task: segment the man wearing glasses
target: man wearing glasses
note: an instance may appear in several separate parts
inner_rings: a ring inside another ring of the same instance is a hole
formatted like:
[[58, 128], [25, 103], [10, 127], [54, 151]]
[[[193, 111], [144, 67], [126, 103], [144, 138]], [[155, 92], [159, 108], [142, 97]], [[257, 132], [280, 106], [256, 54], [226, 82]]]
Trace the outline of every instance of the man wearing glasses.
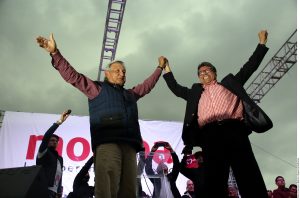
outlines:
[[214, 192], [214, 196], [220, 198], [227, 197], [228, 188], [227, 184], [229, 172], [229, 167], [231, 167], [235, 176], [240, 193], [243, 198], [267, 198], [267, 192], [264, 181], [253, 153], [248, 136], [252, 131], [260, 132], [264, 132], [268, 130], [273, 126], [272, 122], [266, 114], [250, 99], [243, 86], [250, 77], [257, 69], [264, 57], [268, 49], [265, 45], [267, 41], [267, 31], [261, 31], [258, 33], [259, 43], [255, 51], [249, 59], [235, 75], [230, 74], [217, 83], [217, 72], [215, 67], [209, 62], [203, 62], [197, 67], [198, 76], [200, 83], [193, 84], [192, 88], [183, 87], [177, 83], [168, 64], [165, 69], [164, 77], [170, 90], [177, 96], [182, 98], [187, 101], [185, 116], [182, 134], [182, 138], [186, 146], [183, 150], [188, 150], [193, 148], [193, 146], [201, 146], [203, 153], [203, 160], [205, 161], [204, 180], [205, 197], [211, 197], [209, 193]]

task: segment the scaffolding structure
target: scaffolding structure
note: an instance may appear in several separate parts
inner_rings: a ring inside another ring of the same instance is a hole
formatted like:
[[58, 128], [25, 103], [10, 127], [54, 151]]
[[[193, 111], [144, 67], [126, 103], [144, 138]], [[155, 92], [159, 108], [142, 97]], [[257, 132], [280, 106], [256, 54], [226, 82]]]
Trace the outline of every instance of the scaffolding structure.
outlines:
[[106, 20], [104, 33], [100, 61], [98, 75], [97, 80], [99, 81], [100, 79], [103, 66], [104, 65], [114, 60], [117, 48], [123, 17], [126, 4], [126, 0], [109, 0]]
[[1, 129], [4, 117], [4, 115], [5, 111], [1, 110], [0, 111], [0, 129]]
[[228, 180], [228, 187], [232, 187], [236, 189], [238, 197], [240, 198], [241, 196], [238, 190], [238, 186], [235, 178], [231, 167], [230, 168]]
[[293, 33], [271, 59], [262, 70], [246, 89], [247, 92], [252, 99], [258, 104], [261, 100], [272, 88], [293, 66], [297, 61], [297, 34], [296, 36], [297, 28]]

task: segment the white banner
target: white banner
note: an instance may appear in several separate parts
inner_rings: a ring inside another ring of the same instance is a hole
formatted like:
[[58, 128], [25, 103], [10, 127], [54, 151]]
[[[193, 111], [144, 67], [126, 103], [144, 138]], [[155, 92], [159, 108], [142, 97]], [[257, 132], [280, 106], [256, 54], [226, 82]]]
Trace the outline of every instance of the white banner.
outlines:
[[[50, 126], [60, 118], [60, 115], [33, 113], [12, 112], [6, 111], [4, 117], [2, 127], [0, 130], [0, 154], [1, 158], [0, 163], [0, 169], [5, 168], [28, 166], [35, 165], [37, 152], [43, 136]], [[66, 195], [72, 190], [73, 180], [76, 175], [92, 154], [90, 143], [89, 120], [89, 116], [71, 116], [54, 132], [61, 138], [57, 149], [64, 159], [63, 180], [64, 194]], [[178, 155], [179, 159], [183, 158], [180, 154], [183, 148], [183, 144], [181, 139], [182, 123], [177, 122], [157, 121], [147, 121], [139, 120], [142, 135], [147, 154], [156, 141], [164, 141], [169, 142]], [[177, 181], [177, 186], [182, 195], [185, 190], [187, 179], [180, 174]], [[90, 185], [93, 185], [94, 179], [93, 169], [91, 169], [91, 174]], [[167, 161], [170, 166], [172, 166], [171, 162]]]

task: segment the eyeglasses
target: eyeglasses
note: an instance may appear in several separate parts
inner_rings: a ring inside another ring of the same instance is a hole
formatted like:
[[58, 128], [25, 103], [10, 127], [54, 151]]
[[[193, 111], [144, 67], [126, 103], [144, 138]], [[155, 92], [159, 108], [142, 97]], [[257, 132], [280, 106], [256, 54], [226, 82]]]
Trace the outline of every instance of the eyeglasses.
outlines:
[[204, 75], [205, 75], [212, 72], [211, 70], [207, 69], [205, 70], [199, 71], [199, 76]]

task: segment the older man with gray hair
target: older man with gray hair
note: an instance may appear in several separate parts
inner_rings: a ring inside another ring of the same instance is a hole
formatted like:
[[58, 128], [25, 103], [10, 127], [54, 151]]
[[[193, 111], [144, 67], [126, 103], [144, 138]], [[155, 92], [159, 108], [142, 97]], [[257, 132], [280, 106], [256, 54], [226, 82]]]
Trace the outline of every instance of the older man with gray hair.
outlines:
[[136, 161], [136, 153], [144, 149], [138, 119], [137, 101], [153, 89], [161, 74], [162, 70], [165, 66], [165, 60], [163, 56], [158, 58], [159, 65], [151, 75], [142, 83], [130, 89], [125, 89], [124, 86], [126, 79], [126, 69], [123, 61], [115, 61], [109, 64], [105, 72], [105, 81], [93, 81], [84, 75], [77, 72], [61, 54], [56, 45], [53, 35], [52, 33], [49, 39], [39, 36], [36, 42], [51, 55], [54, 68], [58, 71], [64, 80], [78, 89], [88, 97], [90, 121], [90, 128], [92, 147], [95, 157], [95, 194], [96, 198], [112, 198], [121, 197], [132, 198], [136, 197], [136, 176], [137, 172]]

